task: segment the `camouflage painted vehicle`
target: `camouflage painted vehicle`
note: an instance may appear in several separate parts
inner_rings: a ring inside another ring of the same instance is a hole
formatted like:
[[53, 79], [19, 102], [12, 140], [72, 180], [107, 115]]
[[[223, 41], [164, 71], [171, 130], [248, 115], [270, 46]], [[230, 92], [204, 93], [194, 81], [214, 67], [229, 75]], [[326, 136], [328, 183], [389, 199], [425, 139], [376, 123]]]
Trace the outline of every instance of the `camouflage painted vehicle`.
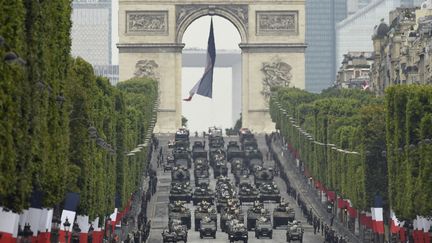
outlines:
[[205, 201], [202, 202], [198, 204], [199, 206], [195, 209], [194, 216], [195, 227], [195, 231], [197, 231], [200, 229], [200, 225], [203, 218], [207, 217], [212, 220], [217, 221], [217, 213], [214, 207], [209, 203]]
[[270, 214], [268, 210], [264, 208], [264, 206], [261, 202], [257, 201], [255, 201], [252, 207], [249, 208], [247, 212], [247, 230], [250, 231], [255, 229], [256, 227], [256, 222], [259, 217], [270, 217]]
[[239, 189], [238, 196], [241, 203], [248, 202], [253, 202], [258, 199], [259, 199], [259, 190], [248, 181], [249, 182], [243, 182], [239, 184]]
[[249, 177], [249, 170], [245, 168], [241, 169], [243, 170], [238, 171], [234, 174], [235, 184], [238, 185], [242, 183], [251, 183], [251, 181]]
[[174, 164], [177, 166], [182, 166], [187, 168], [191, 168], [192, 162], [189, 151], [184, 149], [185, 148], [176, 148], [173, 150]]
[[190, 210], [186, 207], [184, 206], [184, 202], [182, 201], [175, 201], [174, 203], [170, 203], [168, 209], [168, 214], [169, 220], [180, 220], [182, 225], [186, 225], [188, 230], [189, 229], [191, 228], [191, 214]]
[[240, 147], [236, 141], [230, 141], [227, 146], [227, 160], [230, 161], [234, 158], [243, 158], [244, 156], [244, 151], [242, 151]]
[[190, 145], [189, 138], [189, 130], [188, 130], [184, 128], [180, 128], [175, 134], [175, 144], [174, 146], [178, 147], [180, 143], [183, 143], [187, 145], [187, 147], [188, 149]]
[[274, 178], [274, 176], [272, 172], [266, 168], [259, 166], [260, 167], [255, 167], [257, 168], [254, 172], [254, 184], [258, 187], [259, 187], [263, 184], [272, 182]]
[[234, 219], [234, 220], [229, 221], [227, 229], [228, 237], [229, 242], [242, 241], [245, 243], [249, 242], [248, 241], [248, 232], [246, 228], [242, 222]]
[[227, 159], [226, 158], [226, 154], [224, 150], [220, 148], [210, 148], [209, 156], [209, 160], [210, 166], [214, 167], [216, 161], [223, 160]]
[[177, 242], [180, 241], [187, 242], [188, 234], [188, 230], [186, 225], [182, 224], [183, 223], [179, 220], [175, 219], [171, 219], [170, 221], [169, 219], [168, 227], [170, 232], [175, 232]]
[[196, 205], [203, 201], [205, 201], [211, 204], [212, 206], [214, 203], [215, 194], [214, 192], [209, 186], [209, 184], [208, 184], [202, 183], [204, 184], [200, 184], [200, 186], [195, 188], [195, 189], [192, 196], [193, 205]]
[[169, 201], [172, 203], [176, 201], [184, 201], [188, 203], [190, 202], [192, 198], [191, 187], [189, 182], [185, 182], [187, 183], [171, 183], [171, 187], [169, 197]]
[[163, 166], [164, 170], [165, 171], [163, 172], [170, 171], [175, 167], [174, 156], [170, 155], [168, 155], [166, 161]]
[[274, 208], [273, 213], [273, 225], [274, 229], [275, 229], [280, 226], [285, 226], [289, 225], [289, 223], [294, 221], [295, 217], [295, 211], [291, 206], [290, 208], [288, 203], [282, 200], [278, 206]]
[[228, 170], [227, 161], [225, 160], [216, 160], [214, 166], [213, 165], [214, 178], [217, 178], [221, 176], [227, 176], [228, 174]]
[[192, 157], [195, 161], [198, 158], [207, 158], [208, 155], [207, 150], [205, 150], [204, 144], [200, 141], [195, 141], [192, 148]]
[[273, 233], [272, 235], [273, 232], [271, 220], [269, 215], [267, 216], [262, 216], [258, 218], [256, 222], [255, 233], [255, 237], [258, 239], [262, 237], [267, 237], [271, 239], [272, 239]]
[[194, 176], [195, 186], [198, 187], [202, 184], [210, 184], [210, 173], [208, 169], [200, 168], [196, 168], [198, 169], [194, 170]]
[[260, 198], [261, 202], [268, 201], [274, 201], [278, 203], [279, 203], [281, 199], [280, 192], [277, 185], [273, 182], [271, 183], [267, 183], [261, 184], [261, 186], [259, 188], [260, 194]]
[[207, 159], [208, 158], [201, 157], [197, 157], [199, 158], [195, 158], [193, 163], [194, 165], [194, 169], [200, 168], [209, 169], [209, 163]]
[[234, 175], [240, 171], [244, 169], [244, 160], [241, 158], [234, 158], [230, 160], [231, 166], [231, 171]]
[[304, 229], [299, 221], [293, 221], [293, 223], [290, 223], [288, 226], [286, 233], [286, 238], [287, 242], [290, 242], [294, 240], [302, 242], [303, 240]]
[[228, 203], [228, 200], [231, 199], [236, 198], [237, 195], [235, 187], [231, 182], [229, 178], [225, 177], [221, 177], [217, 179], [216, 188], [216, 204], [218, 213], [220, 213], [222, 208], [227, 207]]
[[189, 170], [185, 167], [181, 166], [174, 166], [171, 172], [171, 179], [172, 183], [183, 183], [190, 182], [190, 174]]
[[243, 128], [239, 129], [239, 133], [238, 131], [240, 143], [243, 143], [244, 140], [254, 138], [254, 136], [252, 132], [247, 128]]
[[177, 234], [175, 232], [171, 232], [167, 229], [166, 229], [160, 234], [162, 235], [163, 243], [172, 243], [170, 242], [176, 243], [177, 241]]
[[216, 219], [212, 219], [208, 217], [204, 217], [201, 221], [200, 227], [199, 229], [200, 235], [200, 239], [202, 239], [205, 237], [211, 237], [214, 239], [216, 239], [217, 224], [217, 220]]
[[228, 203], [228, 206], [223, 208], [221, 212], [220, 221], [220, 225], [222, 232], [227, 232], [225, 231], [229, 228], [228, 227], [227, 223], [232, 220], [234, 219], [240, 221], [240, 222], [244, 222], [244, 215], [238, 201], [231, 199], [230, 199]]

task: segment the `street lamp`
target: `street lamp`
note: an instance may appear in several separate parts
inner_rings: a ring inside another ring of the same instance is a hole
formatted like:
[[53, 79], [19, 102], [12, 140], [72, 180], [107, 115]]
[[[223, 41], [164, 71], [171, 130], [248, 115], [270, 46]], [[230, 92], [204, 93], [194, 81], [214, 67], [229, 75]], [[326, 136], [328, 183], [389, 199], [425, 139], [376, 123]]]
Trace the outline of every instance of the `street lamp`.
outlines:
[[58, 243], [59, 241], [59, 233], [61, 222], [57, 215], [54, 215], [52, 222], [51, 231], [51, 242], [54, 243]]
[[65, 237], [66, 243], [68, 243], [68, 240], [69, 234], [68, 234], [70, 229], [70, 225], [71, 225], [67, 217], [66, 218], [66, 219], [64, 223], [63, 224], [65, 232]]
[[72, 243], [79, 243], [80, 235], [81, 230], [77, 222], [74, 222], [72, 230]]

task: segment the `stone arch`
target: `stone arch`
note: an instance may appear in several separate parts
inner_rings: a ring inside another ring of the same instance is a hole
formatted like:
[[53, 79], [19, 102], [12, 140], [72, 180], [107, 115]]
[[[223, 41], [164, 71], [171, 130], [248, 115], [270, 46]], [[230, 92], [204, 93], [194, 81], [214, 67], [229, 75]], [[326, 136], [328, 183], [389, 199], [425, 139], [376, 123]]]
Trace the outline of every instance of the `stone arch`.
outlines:
[[222, 5], [216, 5], [211, 6], [201, 5], [198, 6], [194, 5], [178, 5], [176, 8], [176, 43], [182, 43], [182, 39], [184, 34], [189, 26], [197, 19], [201, 17], [209, 15], [211, 16], [216, 15], [224, 18], [231, 22], [237, 29], [240, 35], [242, 43], [248, 43], [248, 9], [247, 5], [238, 5], [234, 6]]

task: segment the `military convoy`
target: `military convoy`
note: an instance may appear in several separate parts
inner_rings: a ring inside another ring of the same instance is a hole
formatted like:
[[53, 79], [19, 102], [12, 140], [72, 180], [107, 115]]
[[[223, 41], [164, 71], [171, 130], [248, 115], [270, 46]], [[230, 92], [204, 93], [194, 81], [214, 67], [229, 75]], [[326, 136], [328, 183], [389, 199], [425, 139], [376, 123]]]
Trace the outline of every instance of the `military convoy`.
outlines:
[[293, 222], [295, 218], [295, 212], [293, 208], [288, 206], [290, 205], [287, 202], [281, 201], [278, 206], [274, 208], [273, 213], [273, 228], [275, 229], [280, 226], [288, 226], [290, 222]]

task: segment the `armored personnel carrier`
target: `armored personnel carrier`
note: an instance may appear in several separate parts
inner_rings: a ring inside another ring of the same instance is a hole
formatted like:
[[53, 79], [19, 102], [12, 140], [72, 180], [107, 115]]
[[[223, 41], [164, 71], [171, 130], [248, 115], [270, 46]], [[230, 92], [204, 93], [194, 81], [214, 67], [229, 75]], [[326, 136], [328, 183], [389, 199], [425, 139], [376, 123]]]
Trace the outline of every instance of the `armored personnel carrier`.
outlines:
[[192, 157], [195, 161], [198, 158], [207, 158], [207, 151], [205, 149], [203, 142], [199, 141], [195, 141], [192, 148]]
[[242, 151], [240, 147], [236, 141], [230, 141], [227, 146], [227, 160], [230, 161], [235, 158], [243, 158], [244, 156], [244, 151]]
[[229, 199], [227, 205], [228, 203], [227, 207], [222, 208], [221, 212], [220, 221], [220, 225], [222, 232], [226, 232], [227, 228], [227, 224], [229, 221], [234, 219], [240, 221], [240, 222], [244, 222], [244, 215], [241, 208], [238, 200], [233, 199]]
[[203, 218], [207, 217], [216, 222], [217, 220], [217, 213], [214, 207], [209, 203], [205, 201], [203, 201], [198, 204], [199, 205], [195, 210], [194, 217], [195, 227], [195, 231], [198, 231], [200, 228], [200, 224]]
[[171, 183], [170, 195], [169, 196], [169, 201], [172, 203], [176, 201], [184, 201], [188, 203], [189, 203], [192, 197], [191, 191], [191, 187], [189, 182], [184, 182], [186, 183]]
[[293, 208], [289, 207], [288, 203], [284, 201], [281, 201], [278, 206], [274, 208], [273, 213], [273, 226], [275, 230], [276, 228], [277, 227], [282, 226], [286, 226], [295, 219], [295, 212]]
[[274, 177], [273, 173], [272, 173], [266, 168], [260, 166], [255, 170], [254, 175], [254, 184], [258, 187], [259, 187], [263, 184], [267, 183], [271, 183], [273, 181]]
[[210, 148], [209, 157], [210, 166], [214, 167], [216, 161], [223, 160], [227, 159], [226, 158], [226, 154], [224, 150], [220, 148]]
[[217, 180], [216, 187], [216, 204], [218, 213], [220, 213], [223, 207], [227, 207], [228, 203], [228, 200], [231, 199], [236, 198], [236, 190], [234, 186], [229, 179], [229, 178], [225, 177], [221, 177]]
[[175, 232], [171, 232], [167, 229], [166, 229], [160, 234], [162, 235], [163, 243], [176, 243], [177, 241], [177, 234]]
[[247, 202], [253, 202], [258, 199], [259, 199], [259, 190], [251, 184], [248, 182], [243, 182], [239, 184], [239, 191], [238, 193], [240, 202], [242, 203]]
[[261, 202], [257, 201], [255, 201], [252, 207], [249, 208], [247, 212], [247, 227], [248, 231], [254, 230], [256, 226], [256, 222], [259, 217], [270, 217], [270, 214], [268, 210], [264, 208], [264, 206]]
[[262, 237], [267, 237], [271, 239], [272, 239], [272, 226], [270, 217], [266, 217], [262, 216], [258, 218], [256, 222], [255, 233], [255, 237], [258, 239]]
[[173, 183], [183, 183], [190, 182], [190, 173], [188, 169], [182, 166], [176, 166], [172, 169], [171, 174], [171, 178]]
[[261, 184], [260, 188], [259, 186], [260, 195], [260, 199], [262, 202], [267, 201], [274, 201], [278, 203], [279, 203], [281, 198], [279, 189], [278, 189], [277, 185], [273, 182], [271, 183], [267, 183]]
[[182, 225], [186, 225], [189, 230], [191, 227], [191, 214], [190, 210], [186, 207], [184, 206], [184, 202], [180, 201], [176, 201], [174, 202], [169, 204], [168, 210], [168, 214], [169, 220], [180, 220]]
[[246, 228], [242, 222], [234, 219], [234, 220], [229, 221], [227, 229], [228, 237], [229, 242], [242, 241], [245, 243], [249, 242], [248, 241], [248, 232]]
[[302, 242], [303, 238], [304, 230], [300, 222], [298, 221], [293, 221], [293, 223], [290, 223], [288, 226], [286, 233], [286, 238], [287, 242], [290, 242], [294, 240]]
[[212, 205], [214, 204], [214, 199], [215, 195], [214, 191], [210, 189], [209, 184], [203, 183], [196, 187], [195, 189], [192, 196], [193, 205], [197, 205], [199, 203], [203, 201], [205, 201]]
[[187, 242], [188, 234], [188, 230], [186, 225], [182, 224], [183, 223], [179, 220], [175, 219], [171, 219], [168, 224], [169, 232], [175, 232], [177, 242], [182, 241], [186, 243]]
[[220, 176], [226, 176], [228, 175], [228, 171], [227, 162], [226, 160], [216, 160], [214, 166], [213, 165], [214, 178], [218, 178]]
[[202, 239], [205, 237], [211, 237], [214, 239], [216, 239], [217, 224], [217, 220], [216, 219], [212, 219], [209, 217], [204, 217], [201, 221], [200, 227], [199, 229], [200, 235], [200, 239]]

